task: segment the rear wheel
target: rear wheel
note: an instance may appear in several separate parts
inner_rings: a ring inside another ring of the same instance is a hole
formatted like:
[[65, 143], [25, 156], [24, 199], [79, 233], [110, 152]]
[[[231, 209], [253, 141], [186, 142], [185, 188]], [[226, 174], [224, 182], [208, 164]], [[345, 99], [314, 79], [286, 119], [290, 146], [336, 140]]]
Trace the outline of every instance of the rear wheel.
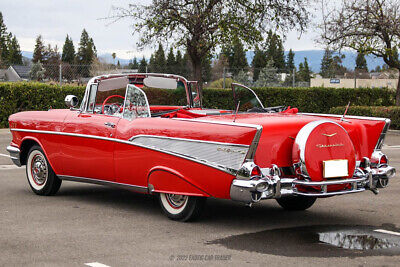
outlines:
[[170, 219], [180, 221], [188, 221], [197, 219], [201, 214], [204, 208], [205, 204], [206, 198], [202, 197], [198, 197], [181, 195], [174, 194], [160, 193], [159, 196], [159, 200], [163, 211]]
[[26, 171], [27, 179], [31, 188], [33, 192], [39, 195], [52, 195], [56, 194], [60, 187], [62, 181], [56, 176], [49, 163], [43, 151], [40, 146], [36, 145], [29, 150], [26, 165]]
[[316, 197], [298, 196], [287, 196], [289, 197], [284, 197], [277, 199], [278, 204], [283, 208], [286, 210], [305, 210], [309, 208], [315, 203], [316, 199]]

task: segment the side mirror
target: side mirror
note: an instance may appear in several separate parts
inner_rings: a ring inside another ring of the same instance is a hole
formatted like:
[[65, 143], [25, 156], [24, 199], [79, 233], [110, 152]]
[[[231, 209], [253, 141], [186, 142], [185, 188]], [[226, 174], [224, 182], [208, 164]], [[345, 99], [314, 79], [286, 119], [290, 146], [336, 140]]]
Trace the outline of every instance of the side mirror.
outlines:
[[73, 95], [67, 95], [65, 98], [65, 103], [67, 106], [67, 107], [71, 108], [71, 109], [76, 107], [78, 105], [79, 101], [77, 97]]

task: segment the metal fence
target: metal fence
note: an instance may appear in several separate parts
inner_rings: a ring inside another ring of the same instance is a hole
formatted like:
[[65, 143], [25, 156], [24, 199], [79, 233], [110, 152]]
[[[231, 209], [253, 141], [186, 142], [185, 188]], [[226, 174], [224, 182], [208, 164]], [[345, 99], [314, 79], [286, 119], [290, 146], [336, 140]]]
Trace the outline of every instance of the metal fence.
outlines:
[[[380, 72], [350, 71], [341, 75], [332, 75], [327, 78], [322, 77], [318, 74], [313, 74], [298, 70], [293, 70], [270, 68], [252, 68], [252, 67], [237, 69], [215, 65], [204, 69], [202, 74], [204, 87], [223, 88], [229, 88], [232, 82], [242, 83], [248, 86], [255, 87], [318, 87], [355, 88], [359, 87], [394, 88], [397, 86], [398, 76], [397, 72], [384, 71]], [[119, 67], [112, 64], [105, 64], [97, 61], [91, 65], [59, 64], [32, 64], [29, 66], [14, 66], [0, 70], [0, 81], [16, 81], [23, 80], [56, 83], [60, 85], [67, 84], [85, 84], [92, 77], [105, 74], [126, 73], [136, 73], [140, 72], [151, 73], [164, 73], [175, 74], [183, 76], [190, 80], [196, 80], [192, 66], [188, 64], [184, 66], [148, 66], [135, 68]]]

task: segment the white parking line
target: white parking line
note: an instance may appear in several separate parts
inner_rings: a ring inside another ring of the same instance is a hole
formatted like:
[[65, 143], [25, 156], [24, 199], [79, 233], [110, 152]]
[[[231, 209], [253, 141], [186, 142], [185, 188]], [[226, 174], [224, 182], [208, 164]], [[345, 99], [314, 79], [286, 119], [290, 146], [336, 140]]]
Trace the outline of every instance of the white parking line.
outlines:
[[383, 149], [399, 149], [400, 147], [400, 145], [385, 145], [384, 144]]
[[95, 262], [91, 262], [93, 263], [85, 263], [85, 265], [93, 267], [111, 267], [109, 266], [101, 263]]
[[5, 154], [0, 153], [0, 156], [6, 157], [10, 158], [10, 156]]
[[373, 231], [383, 233], [394, 235], [400, 236], [400, 233], [399, 232], [395, 232], [382, 229], [377, 229]]

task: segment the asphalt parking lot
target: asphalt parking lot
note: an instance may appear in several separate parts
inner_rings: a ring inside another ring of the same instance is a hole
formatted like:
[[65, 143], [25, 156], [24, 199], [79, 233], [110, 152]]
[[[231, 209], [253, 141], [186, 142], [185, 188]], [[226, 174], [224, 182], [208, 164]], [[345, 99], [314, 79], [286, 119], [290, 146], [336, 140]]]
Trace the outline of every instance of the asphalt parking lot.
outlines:
[[[164, 216], [156, 200], [152, 197], [112, 188], [64, 181], [58, 194], [51, 197], [40, 197], [31, 192], [25, 177], [25, 168], [15, 168], [6, 154], [5, 148], [10, 141], [11, 135], [7, 129], [1, 129], [0, 137], [0, 266], [93, 266], [180, 265], [219, 265], [308, 266], [312, 265], [331, 266], [343, 265], [366, 266], [376, 265], [398, 266], [400, 261], [400, 240], [400, 189], [399, 174], [392, 180], [389, 186], [378, 195], [369, 192], [317, 200], [312, 208], [304, 212], [290, 212], [282, 210], [274, 200], [265, 201], [249, 208], [231, 201], [211, 199], [207, 202], [207, 209], [202, 219], [192, 223], [183, 223], [171, 221]], [[344, 233], [364, 233], [365, 238], [359, 242], [347, 242], [348, 246], [363, 244], [382, 248], [366, 250], [338, 248], [318, 241], [317, 235], [322, 233], [329, 239], [330, 234], [334, 233], [333, 243]], [[384, 152], [389, 156], [390, 164], [400, 170], [400, 134], [391, 131], [387, 137]], [[389, 249], [387, 244], [394, 244]]]

